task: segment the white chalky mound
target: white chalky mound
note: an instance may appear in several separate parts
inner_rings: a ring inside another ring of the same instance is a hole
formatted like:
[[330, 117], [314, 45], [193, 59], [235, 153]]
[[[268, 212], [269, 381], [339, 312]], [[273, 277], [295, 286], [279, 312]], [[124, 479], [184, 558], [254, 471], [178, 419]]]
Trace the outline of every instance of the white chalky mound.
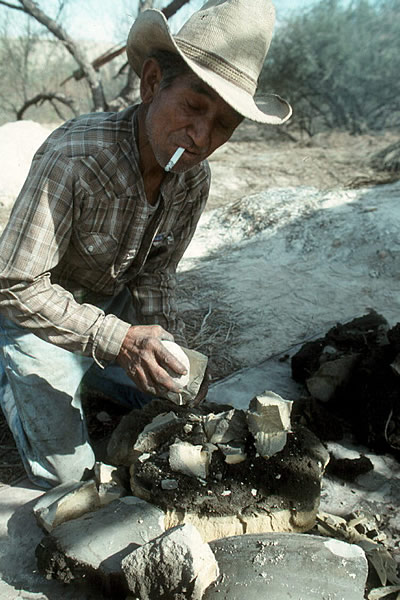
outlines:
[[1, 183], [0, 194], [0, 204], [8, 208], [12, 206], [21, 188], [28, 173], [33, 156], [36, 151], [48, 136], [53, 129], [49, 126], [43, 126], [35, 122], [21, 120], [23, 121], [10, 122], [0, 127], [0, 154], [2, 158], [0, 165], [0, 179]]

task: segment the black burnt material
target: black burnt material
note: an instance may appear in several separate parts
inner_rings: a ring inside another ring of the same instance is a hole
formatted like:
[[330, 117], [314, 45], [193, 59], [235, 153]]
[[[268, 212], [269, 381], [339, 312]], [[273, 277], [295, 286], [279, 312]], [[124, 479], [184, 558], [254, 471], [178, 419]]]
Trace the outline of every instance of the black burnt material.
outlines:
[[372, 311], [345, 324], [337, 324], [322, 338], [305, 344], [292, 359], [292, 375], [295, 380], [311, 387], [310, 379], [315, 377], [323, 363], [353, 356], [350, 374], [338, 385], [329, 401], [322, 402], [309, 395], [297, 403], [294, 412], [298, 421], [304, 423], [323, 440], [338, 440], [346, 433], [351, 433], [357, 441], [378, 452], [390, 451], [400, 458], [400, 377], [395, 368], [396, 359], [400, 362], [400, 322], [391, 329], [384, 317]]

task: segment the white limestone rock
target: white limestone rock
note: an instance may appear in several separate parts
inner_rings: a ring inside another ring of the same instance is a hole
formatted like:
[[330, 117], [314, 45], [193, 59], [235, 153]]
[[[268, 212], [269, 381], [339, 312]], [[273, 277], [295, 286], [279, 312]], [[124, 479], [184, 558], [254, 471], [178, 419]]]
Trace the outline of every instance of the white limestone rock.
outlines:
[[121, 569], [121, 560], [135, 548], [146, 543], [162, 534], [165, 530], [164, 522], [165, 518], [164, 512], [155, 506], [133, 496], [126, 496], [96, 511], [61, 524], [44, 537], [36, 549], [37, 567], [46, 578], [56, 578], [65, 583], [73, 581], [80, 583], [90, 582], [94, 589], [107, 598], [123, 598], [128, 592], [126, 581]]
[[293, 401], [284, 400], [281, 396], [270, 391], [266, 391], [263, 395], [257, 396], [251, 400], [247, 414], [247, 421], [250, 432], [253, 434], [257, 451], [262, 457], [267, 458], [282, 450], [286, 444], [287, 436], [291, 426], [290, 418]]
[[212, 453], [200, 445], [193, 445], [188, 442], [184, 442], [178, 439], [169, 447], [169, 463], [172, 470], [193, 477], [199, 477], [203, 479], [206, 479], [208, 475], [208, 471]]
[[61, 484], [43, 494], [36, 503], [33, 509], [34, 514], [40, 526], [48, 532], [52, 531], [55, 527], [69, 520], [78, 518], [88, 512], [92, 512], [100, 508], [101, 503], [96, 484], [94, 480], [84, 482], [80, 481], [73, 481]]
[[160, 598], [170, 598], [176, 600], [201, 600], [205, 590], [217, 579], [219, 572], [218, 565], [209, 545], [204, 543], [199, 533], [194, 526], [187, 524], [169, 530], [159, 537], [132, 552], [123, 559], [121, 565], [130, 589], [135, 597], [141, 600], [154, 600]]
[[162, 343], [183, 365], [187, 370], [187, 374], [180, 376], [173, 371], [169, 371], [170, 375], [178, 385], [180, 389], [178, 393], [167, 391], [162, 396], [178, 405], [186, 405], [191, 403], [196, 397], [198, 393], [205, 376], [208, 360], [207, 356], [194, 350], [182, 347], [172, 342], [163, 340]]

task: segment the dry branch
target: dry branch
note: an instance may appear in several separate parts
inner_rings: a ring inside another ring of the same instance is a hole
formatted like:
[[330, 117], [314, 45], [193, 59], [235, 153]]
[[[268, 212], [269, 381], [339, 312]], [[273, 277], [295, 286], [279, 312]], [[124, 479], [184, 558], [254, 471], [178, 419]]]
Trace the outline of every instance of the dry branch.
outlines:
[[53, 93], [40, 93], [25, 102], [21, 108], [17, 111], [16, 118], [18, 120], [23, 120], [23, 115], [29, 107], [39, 104], [42, 104], [47, 101], [50, 102], [60, 118], [64, 117], [60, 114], [55, 102], [56, 101], [69, 107], [75, 116], [77, 116], [78, 112], [75, 107], [75, 103], [72, 98], [68, 98], [61, 94]]
[[[102, 66], [113, 60], [122, 54], [126, 49], [126, 43], [114, 49], [109, 50], [92, 61], [92, 67], [97, 70]], [[161, 10], [167, 19], [171, 17], [186, 4], [191, 0], [173, 0], [168, 6]], [[84, 77], [83, 69], [78, 69], [68, 78], [60, 85], [63, 85], [73, 77], [77, 82]], [[127, 64], [126, 62], [121, 69], [122, 72]], [[143, 9], [145, 9], [146, 5], [143, 5]]]

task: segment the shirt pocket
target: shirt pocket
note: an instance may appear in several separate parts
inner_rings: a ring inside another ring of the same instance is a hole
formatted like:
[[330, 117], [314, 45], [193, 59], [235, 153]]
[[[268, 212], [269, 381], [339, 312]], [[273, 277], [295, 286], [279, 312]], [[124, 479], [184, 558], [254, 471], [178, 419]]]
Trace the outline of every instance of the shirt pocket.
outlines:
[[103, 269], [115, 264], [118, 243], [117, 239], [112, 235], [107, 233], [92, 231], [84, 232], [80, 231], [75, 238], [75, 242], [76, 248], [81, 258], [85, 261], [86, 265], [93, 267], [97, 266]]

